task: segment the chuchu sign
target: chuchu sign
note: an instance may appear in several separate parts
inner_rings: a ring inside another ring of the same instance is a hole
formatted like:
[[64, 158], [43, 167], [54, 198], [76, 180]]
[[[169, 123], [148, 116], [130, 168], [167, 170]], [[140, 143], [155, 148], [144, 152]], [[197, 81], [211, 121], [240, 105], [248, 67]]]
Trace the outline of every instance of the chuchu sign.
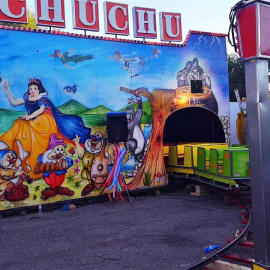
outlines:
[[[72, 0], [73, 28], [90, 31], [100, 31], [99, 20], [99, 13], [98, 0]], [[106, 34], [125, 35], [130, 35], [129, 28], [129, 18], [128, 5], [126, 4], [110, 2], [103, 2], [104, 16], [104, 25]], [[65, 28], [65, 11], [64, 0], [35, 0], [35, 15], [37, 25], [43, 26]], [[157, 38], [156, 12], [155, 9], [140, 7], [133, 7], [133, 26], [134, 36], [138, 38]], [[27, 10], [27, 0], [0, 0], [0, 21], [19, 23], [28, 23]], [[160, 12], [160, 39], [163, 41], [182, 41], [181, 17], [181, 13]]]

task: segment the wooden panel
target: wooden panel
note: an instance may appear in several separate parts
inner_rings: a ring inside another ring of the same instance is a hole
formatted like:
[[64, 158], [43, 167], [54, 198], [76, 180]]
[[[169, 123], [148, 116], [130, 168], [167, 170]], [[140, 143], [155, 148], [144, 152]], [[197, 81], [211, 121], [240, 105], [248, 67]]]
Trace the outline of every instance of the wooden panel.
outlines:
[[252, 268], [238, 265], [223, 261], [219, 260], [218, 260], [206, 266], [209, 268], [215, 270], [249, 270]]

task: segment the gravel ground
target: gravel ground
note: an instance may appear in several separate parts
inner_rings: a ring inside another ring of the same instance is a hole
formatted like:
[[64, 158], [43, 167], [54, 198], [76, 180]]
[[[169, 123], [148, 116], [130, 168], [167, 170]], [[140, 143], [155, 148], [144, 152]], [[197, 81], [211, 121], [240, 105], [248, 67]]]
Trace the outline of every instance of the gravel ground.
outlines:
[[186, 190], [162, 190], [160, 196], [140, 194], [133, 197], [133, 206], [128, 201], [120, 203], [112, 202], [106, 200], [101, 203], [93, 203], [85, 205], [80, 204], [76, 209], [65, 212], [60, 211], [60, 207], [50, 212], [45, 212], [40, 216], [36, 213], [29, 213], [24, 216], [5, 217], [0, 220], [0, 246], [1, 256], [0, 261], [1, 269], [10, 270], [54, 269], [61, 270], [89, 269], [93, 270], [130, 269], [164, 270], [183, 269], [209, 254], [204, 254], [204, 247], [215, 244], [225, 246], [227, 238], [233, 237], [236, 231], [243, 227], [240, 211], [237, 206], [229, 206], [224, 203], [222, 197], [215, 194], [203, 197], [191, 196]]

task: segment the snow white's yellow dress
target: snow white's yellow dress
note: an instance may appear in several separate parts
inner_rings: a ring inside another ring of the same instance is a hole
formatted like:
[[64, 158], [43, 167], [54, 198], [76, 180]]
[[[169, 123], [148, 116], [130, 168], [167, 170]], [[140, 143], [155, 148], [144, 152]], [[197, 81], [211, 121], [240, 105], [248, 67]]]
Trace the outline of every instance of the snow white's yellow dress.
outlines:
[[31, 178], [36, 179], [42, 178], [42, 174], [35, 174], [34, 169], [37, 163], [38, 157], [45, 152], [46, 152], [49, 144], [49, 139], [51, 134], [55, 133], [67, 143], [72, 143], [72, 139], [77, 135], [81, 138], [80, 142], [83, 143], [87, 140], [91, 132], [90, 128], [85, 127], [81, 117], [73, 115], [67, 115], [59, 112], [49, 99], [47, 98], [46, 94], [40, 94], [38, 101], [30, 101], [28, 93], [25, 93], [23, 97], [25, 102], [26, 109], [29, 115], [32, 114], [39, 109], [42, 105], [45, 106], [45, 112], [30, 120], [21, 119], [17, 119], [9, 130], [0, 137], [0, 140], [5, 142], [11, 150], [15, 151], [20, 159], [22, 160], [22, 168], [25, 172], [29, 173]]

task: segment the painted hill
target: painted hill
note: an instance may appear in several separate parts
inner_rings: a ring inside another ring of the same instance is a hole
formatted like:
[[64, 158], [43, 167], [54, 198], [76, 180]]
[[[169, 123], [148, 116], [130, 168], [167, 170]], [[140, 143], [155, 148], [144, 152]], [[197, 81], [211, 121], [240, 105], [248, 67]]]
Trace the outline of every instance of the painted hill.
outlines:
[[18, 119], [18, 118], [27, 113], [24, 111], [18, 111], [6, 109], [2, 109], [1, 107], [0, 112], [0, 134], [4, 133], [5, 132], [10, 129], [14, 121]]
[[90, 109], [86, 107], [79, 102], [72, 99], [71, 100], [62, 105], [56, 108], [59, 110], [59, 111], [65, 114], [74, 115], [76, 115], [84, 113], [84, 112], [89, 110]]
[[112, 112], [112, 110], [102, 105], [100, 105], [95, 108], [88, 110], [81, 114], [81, 116], [83, 119], [85, 125], [90, 127], [97, 126], [102, 126], [106, 125], [106, 114], [110, 112]]
[[[147, 115], [151, 115], [151, 109], [150, 102], [148, 101], [144, 101], [142, 107], [143, 105], [143, 114]], [[137, 104], [131, 104], [120, 110], [118, 111], [121, 112], [125, 112], [128, 107], [133, 107], [135, 111], [137, 110], [138, 106]]]
[[1, 118], [3, 116], [8, 116], [12, 115], [17, 116], [21, 116], [27, 112], [23, 111], [19, 111], [7, 109], [0, 108], [0, 114]]
[[[109, 108], [105, 106], [101, 105], [96, 107], [97, 108], [90, 109], [83, 105], [79, 102], [72, 99], [71, 100], [62, 105], [57, 108], [61, 113], [72, 115], [80, 115], [83, 119], [85, 125], [89, 127], [102, 126], [106, 125], [106, 114], [114, 111]], [[0, 119], [1, 117], [0, 126], [0, 135], [10, 129], [14, 121], [18, 119], [18, 118], [27, 113], [24, 111], [18, 111], [6, 109], [0, 109]], [[149, 101], [145, 101], [143, 104], [143, 113], [141, 121], [141, 124], [152, 123], [151, 107]], [[135, 108], [133, 109], [136, 111], [138, 106], [135, 104], [129, 105]], [[121, 112], [125, 112], [128, 106], [118, 111]]]
[[[152, 117], [152, 113], [151, 106], [149, 101], [144, 101], [142, 107], [143, 105], [143, 113], [141, 121], [142, 124], [147, 124], [145, 123], [151, 124], [153, 121]], [[118, 111], [121, 112], [125, 112], [128, 107], [133, 107], [135, 111], [137, 111], [138, 105], [136, 104], [132, 104]]]
[[97, 107], [87, 111], [83, 113], [84, 115], [93, 114], [106, 115], [108, 113], [114, 111], [102, 105], [101, 105]]

